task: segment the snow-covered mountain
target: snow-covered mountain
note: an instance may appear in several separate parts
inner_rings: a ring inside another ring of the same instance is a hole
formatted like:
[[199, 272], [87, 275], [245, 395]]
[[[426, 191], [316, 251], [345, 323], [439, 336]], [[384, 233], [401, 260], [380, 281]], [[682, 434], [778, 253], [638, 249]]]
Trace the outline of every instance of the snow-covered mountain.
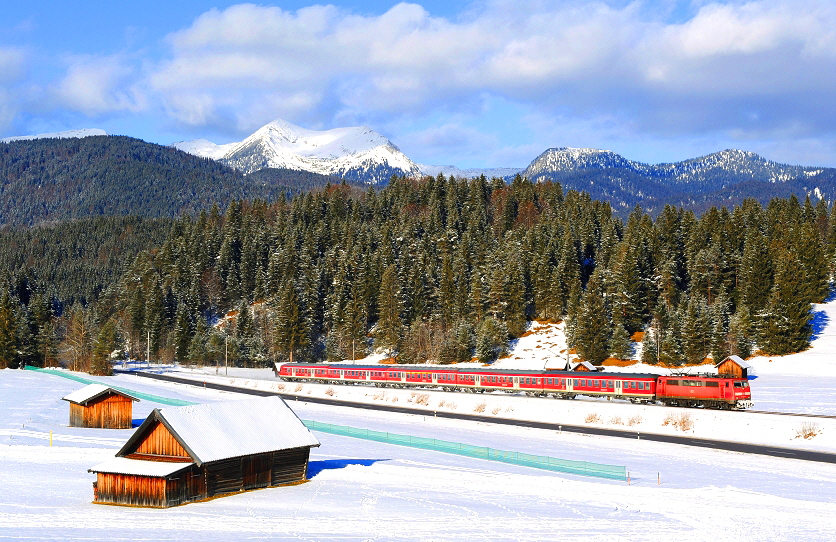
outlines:
[[200, 140], [174, 143], [174, 147], [189, 153], [217, 160], [247, 174], [266, 168], [284, 168], [338, 176], [348, 180], [374, 184], [385, 183], [393, 175], [419, 175], [420, 171], [418, 165], [408, 158], [388, 139], [367, 127], [353, 127], [319, 131], [305, 129], [279, 119], [262, 127], [242, 142], [218, 145], [205, 140]]
[[535, 181], [551, 180], [561, 182], [565, 188], [589, 192], [593, 198], [609, 201], [616, 208], [629, 209], [638, 204], [651, 211], [669, 203], [699, 210], [713, 205], [735, 205], [749, 196], [764, 201], [774, 197], [786, 197], [793, 193], [802, 198], [806, 195], [829, 199], [836, 195], [836, 169], [797, 166], [775, 163], [752, 152], [737, 150], [727, 150], [675, 163], [649, 164], [629, 160], [613, 152], [604, 150], [561, 147], [549, 149], [536, 158], [521, 174]]
[[77, 129], [79, 130], [74, 130], [33, 135], [17, 136], [0, 139], [0, 142], [5, 143], [16, 141], [43, 139], [79, 138], [94, 136], [98, 136], [109, 135], [104, 130], [98, 129]]

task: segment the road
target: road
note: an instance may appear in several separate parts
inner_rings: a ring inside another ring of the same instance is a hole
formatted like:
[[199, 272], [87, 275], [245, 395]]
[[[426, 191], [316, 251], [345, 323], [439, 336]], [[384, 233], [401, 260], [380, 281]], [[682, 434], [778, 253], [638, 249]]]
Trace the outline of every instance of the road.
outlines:
[[[826, 463], [836, 463], [836, 453], [831, 453], [743, 443], [705, 439], [683, 436], [658, 434], [594, 427], [519, 420], [480, 415], [449, 412], [434, 412], [435, 417], [475, 421], [493, 424], [528, 427], [558, 431], [623, 438], [638, 439], [745, 453], [771, 456]], [[123, 373], [164, 381], [173, 382], [229, 392], [260, 396], [270, 396], [277, 395], [287, 400], [298, 400], [299, 396], [294, 394], [265, 391], [202, 381], [169, 375], [150, 373], [139, 371], [127, 371]], [[423, 409], [377, 404], [364, 404], [328, 398], [318, 398], [305, 395], [302, 400], [309, 403], [427, 416], [428, 411]]]

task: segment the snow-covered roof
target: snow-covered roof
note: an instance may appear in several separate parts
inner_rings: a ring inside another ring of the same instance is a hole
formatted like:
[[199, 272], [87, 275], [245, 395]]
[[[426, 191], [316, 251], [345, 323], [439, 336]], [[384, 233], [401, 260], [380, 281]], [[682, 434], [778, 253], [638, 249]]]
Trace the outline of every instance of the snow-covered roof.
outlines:
[[135, 401], [140, 400], [126, 393], [107, 386], [102, 384], [90, 384], [65, 396], [61, 399], [74, 403], [84, 405], [97, 398], [108, 393], [117, 394]]
[[725, 358], [720, 362], [715, 365], [715, 367], [719, 367], [724, 362], [729, 360], [734, 362], [743, 368], [747, 368], [748, 369], [753, 368], [748, 364], [743, 359], [736, 355], [732, 355]]
[[88, 472], [146, 476], [153, 477], [165, 477], [187, 468], [195, 463], [189, 462], [170, 462], [137, 460], [120, 457], [114, 458], [88, 469]]
[[280, 397], [272, 396], [245, 400], [163, 408], [154, 410], [117, 454], [117, 456], [127, 455], [149, 426], [155, 421], [161, 422], [176, 438], [198, 465], [223, 459], [301, 447], [315, 447], [321, 444]]
[[584, 366], [588, 371], [595, 372], [599, 372], [600, 368], [587, 361], [582, 361], [578, 362], [572, 363], [571, 362], [569, 370], [573, 371], [577, 371], [579, 366]]

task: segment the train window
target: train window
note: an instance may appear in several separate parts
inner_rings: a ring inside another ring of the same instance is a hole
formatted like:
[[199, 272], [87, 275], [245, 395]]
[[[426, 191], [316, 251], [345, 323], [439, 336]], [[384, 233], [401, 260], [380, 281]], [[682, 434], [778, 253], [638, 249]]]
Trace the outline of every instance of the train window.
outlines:
[[667, 383], [667, 385], [674, 386], [678, 386], [680, 385], [680, 381], [678, 380], [668, 380]]
[[739, 388], [743, 388], [748, 387], [748, 382], [744, 381], [735, 381], [734, 383], [734, 387]]
[[644, 383], [642, 382], [638, 382], [637, 384], [637, 388], [641, 390], [645, 389], [644, 388]]
[[708, 387], [712, 387], [716, 388], [719, 387], [719, 383], [715, 381], [708, 381], [704, 384]]

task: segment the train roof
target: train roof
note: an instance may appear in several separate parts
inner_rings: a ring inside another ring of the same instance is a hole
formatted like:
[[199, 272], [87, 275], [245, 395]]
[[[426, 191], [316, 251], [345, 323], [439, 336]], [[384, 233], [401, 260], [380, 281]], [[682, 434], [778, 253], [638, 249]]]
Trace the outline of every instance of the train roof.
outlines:
[[633, 378], [657, 378], [662, 375], [650, 373], [596, 372], [570, 371], [551, 369], [533, 369], [529, 370], [517, 369], [507, 369], [484, 367], [454, 367], [439, 365], [428, 366], [410, 365], [363, 365], [341, 364], [295, 363], [285, 363], [281, 365], [311, 368], [323, 368], [353, 370], [395, 370], [409, 372], [433, 371], [475, 373], [497, 373], [526, 375], [535, 374], [567, 376], [566, 377], [592, 379], [606, 377]]

